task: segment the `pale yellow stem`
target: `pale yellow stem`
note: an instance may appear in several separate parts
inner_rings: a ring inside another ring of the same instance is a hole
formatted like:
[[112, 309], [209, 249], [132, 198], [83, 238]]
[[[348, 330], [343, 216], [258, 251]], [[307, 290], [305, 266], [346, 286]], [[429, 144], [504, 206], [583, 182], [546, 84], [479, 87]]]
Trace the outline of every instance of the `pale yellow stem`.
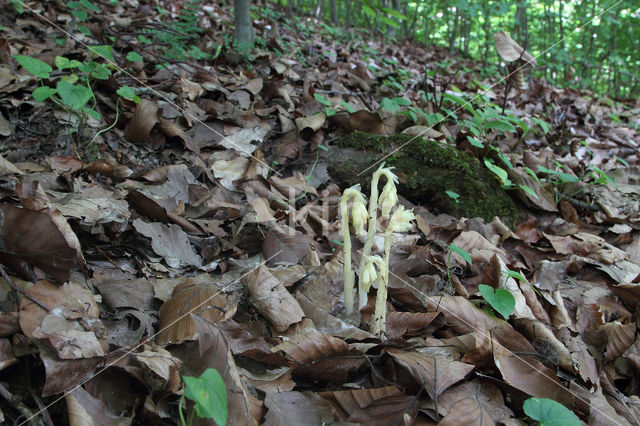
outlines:
[[[372, 248], [376, 232], [376, 227], [378, 204], [378, 184], [380, 177], [384, 175], [388, 181], [393, 181], [394, 177], [393, 173], [388, 169], [382, 168], [382, 166], [372, 174], [371, 189], [371, 193], [369, 201], [369, 217], [367, 231], [367, 238], [362, 253], [358, 275], [361, 278], [368, 257], [371, 253]], [[358, 288], [359, 302], [358, 306], [361, 310], [367, 303], [367, 292], [364, 291], [359, 280]]]
[[385, 232], [383, 264], [381, 266], [381, 272], [378, 287], [375, 307], [374, 310], [373, 333], [380, 337], [386, 333], [386, 310], [387, 290], [389, 278], [389, 268], [390, 252], [392, 233], [391, 226]]

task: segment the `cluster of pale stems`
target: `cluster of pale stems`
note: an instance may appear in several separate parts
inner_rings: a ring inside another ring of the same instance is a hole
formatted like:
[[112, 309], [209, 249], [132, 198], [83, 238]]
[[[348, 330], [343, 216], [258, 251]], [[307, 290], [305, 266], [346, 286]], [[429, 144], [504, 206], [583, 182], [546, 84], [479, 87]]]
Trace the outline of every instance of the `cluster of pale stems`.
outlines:
[[[365, 196], [361, 193], [359, 184], [349, 187], [343, 193], [340, 202], [341, 228], [344, 243], [343, 250], [343, 256], [344, 302], [347, 316], [353, 312], [354, 302], [354, 289], [355, 275], [351, 263], [352, 248], [349, 227], [348, 202], [352, 199], [351, 215], [353, 227], [357, 235], [363, 235], [367, 223], [367, 235], [361, 258], [358, 276], [358, 309], [362, 309], [367, 304], [367, 294], [373, 283], [378, 279], [378, 285], [372, 330], [376, 335], [381, 336], [386, 332], [386, 306], [390, 250], [394, 232], [405, 232], [411, 228], [411, 223], [415, 218], [414, 213], [400, 204], [391, 216], [384, 234], [384, 252], [383, 257], [371, 254], [375, 236], [379, 208], [383, 217], [389, 217], [393, 208], [398, 202], [396, 186], [398, 179], [392, 172], [392, 168], [385, 168], [383, 163], [373, 174], [371, 182], [371, 194], [369, 200], [369, 206], [367, 212]], [[378, 195], [378, 181], [383, 175], [386, 179], [386, 183], [380, 195]]]

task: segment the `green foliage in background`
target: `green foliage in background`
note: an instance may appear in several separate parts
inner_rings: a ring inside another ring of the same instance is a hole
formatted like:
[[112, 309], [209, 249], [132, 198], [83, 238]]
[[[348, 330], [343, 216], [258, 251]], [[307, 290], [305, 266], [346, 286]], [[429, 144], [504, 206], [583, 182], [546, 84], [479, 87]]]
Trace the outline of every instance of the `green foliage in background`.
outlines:
[[336, 26], [357, 28], [386, 37], [413, 39], [428, 45], [439, 45], [448, 47], [451, 53], [459, 52], [484, 62], [487, 76], [495, 75], [499, 68], [504, 68], [493, 46], [493, 32], [504, 30], [538, 59], [539, 65], [532, 72], [534, 77], [543, 77], [557, 85], [588, 89], [618, 97], [636, 97], [640, 92], [640, 57], [637, 53], [640, 30], [637, 5], [632, 2], [620, 2], [616, 0], [586, 1], [582, 0], [564, 1], [558, 0], [516, 1], [494, 0], [363, 0], [335, 1], [335, 12], [331, 9], [329, 0], [324, 2], [325, 8], [319, 8], [316, 0], [287, 0], [297, 13], [313, 14], [331, 22]]

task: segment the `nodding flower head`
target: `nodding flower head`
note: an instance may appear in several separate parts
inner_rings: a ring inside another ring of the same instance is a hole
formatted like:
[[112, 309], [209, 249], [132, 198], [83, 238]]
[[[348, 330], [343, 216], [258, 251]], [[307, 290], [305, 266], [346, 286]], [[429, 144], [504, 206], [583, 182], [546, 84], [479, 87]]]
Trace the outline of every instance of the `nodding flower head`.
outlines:
[[415, 216], [412, 210], [406, 210], [401, 204], [396, 210], [390, 219], [388, 227], [388, 231], [393, 232], [404, 232], [408, 230], [412, 227], [411, 221], [415, 220]]
[[362, 289], [366, 292], [368, 292], [372, 284], [377, 278], [377, 273], [375, 265], [377, 264], [378, 268], [384, 267], [384, 262], [382, 258], [377, 255], [372, 256], [368, 256], [366, 260], [366, 265], [363, 271], [362, 276], [360, 279], [362, 284]]
[[354, 203], [352, 207], [352, 222], [354, 226], [355, 230], [358, 235], [365, 233], [365, 225], [368, 219], [368, 214], [365, 202], [364, 196], [360, 193], [354, 197]]
[[[388, 217], [392, 209], [398, 201], [397, 192], [395, 184], [393, 180], [387, 180], [387, 181], [379, 198], [378, 204], [382, 206], [382, 216]], [[396, 180], [398, 179], [393, 175]]]

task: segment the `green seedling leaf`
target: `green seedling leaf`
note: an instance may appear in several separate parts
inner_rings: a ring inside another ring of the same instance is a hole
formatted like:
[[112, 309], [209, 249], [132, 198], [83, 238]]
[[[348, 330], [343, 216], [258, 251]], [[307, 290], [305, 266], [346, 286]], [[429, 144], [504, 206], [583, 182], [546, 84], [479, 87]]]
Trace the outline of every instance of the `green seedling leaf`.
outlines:
[[527, 185], [523, 184], [519, 184], [518, 186], [524, 191], [526, 192], [536, 199], [539, 199], [539, 197], [532, 188]]
[[580, 426], [582, 424], [578, 417], [571, 411], [563, 405], [551, 399], [545, 398], [528, 398], [523, 405], [523, 409], [526, 415], [540, 423], [540, 426]]
[[93, 109], [88, 107], [84, 107], [82, 110], [90, 116], [99, 121], [101, 118], [100, 114], [96, 111]]
[[519, 280], [525, 283], [529, 283], [528, 282], [526, 279], [520, 272], [508, 269], [507, 270], [507, 274], [508, 276]]
[[88, 17], [88, 12], [82, 9], [72, 9], [70, 13], [81, 21], [86, 21]]
[[545, 121], [536, 117], [532, 118], [532, 120], [535, 123], [542, 129], [543, 133], [548, 133], [551, 127], [550, 123], [548, 123]]
[[99, 64], [98, 64], [95, 70], [96, 71], [91, 72], [91, 76], [97, 79], [102, 80], [107, 80], [110, 78], [111, 72], [105, 65]]
[[457, 254], [463, 258], [467, 263], [471, 265], [472, 264], [472, 260], [470, 255], [467, 251], [460, 247], [452, 243], [451, 244], [447, 244], [451, 251], [455, 252]]
[[152, 40], [147, 37], [143, 35], [138, 35], [137, 37], [140, 42], [144, 44], [148, 44], [152, 43]]
[[83, 6], [89, 10], [96, 12], [100, 12], [101, 10], [100, 8], [92, 3], [88, 0], [79, 0], [79, 3]]
[[98, 64], [97, 64], [94, 62], [90, 62], [88, 63], [84, 63], [82, 64], [78, 67], [79, 71], [86, 73], [90, 73], [96, 70]]
[[92, 52], [101, 57], [113, 63], [115, 63], [116, 62], [114, 58], [112, 53], [113, 49], [111, 46], [105, 45], [100, 45], [98, 46], [90, 46], [88, 49]]
[[227, 394], [224, 382], [217, 369], [209, 368], [204, 371], [200, 377], [183, 376], [183, 380], [185, 384], [185, 396], [195, 403], [194, 408], [198, 417], [213, 419], [218, 426], [226, 425], [228, 414]]
[[381, 102], [381, 108], [386, 110], [392, 112], [400, 110], [400, 106], [404, 106], [411, 105], [411, 101], [403, 98], [397, 97], [391, 99], [384, 97]]
[[143, 61], [143, 57], [141, 55], [134, 51], [130, 51], [126, 56], [126, 59], [132, 62], [141, 62]]
[[91, 32], [89, 28], [86, 25], [80, 24], [77, 27], [78, 31], [83, 34], [87, 36], [91, 36]]
[[501, 120], [493, 120], [485, 123], [484, 124], [484, 128], [488, 130], [493, 129], [511, 132], [515, 133], [516, 129], [512, 124], [507, 121]]
[[515, 307], [515, 299], [509, 291], [501, 289], [494, 290], [494, 288], [488, 285], [480, 284], [478, 288], [481, 295], [489, 304], [492, 308], [506, 319], [511, 315]]
[[459, 201], [460, 195], [457, 193], [453, 191], [447, 191], [449, 190], [445, 191], [446, 195], [453, 199], [457, 204]]
[[52, 88], [48, 86], [41, 86], [34, 90], [32, 94], [33, 97], [36, 102], [43, 102], [47, 99], [54, 95], [56, 93], [56, 89]]
[[630, 167], [628, 162], [618, 156], [615, 156], [616, 160], [623, 164], [626, 168]]
[[123, 86], [118, 89], [116, 93], [120, 96], [124, 98], [132, 101], [136, 103], [140, 103], [140, 98], [135, 93], [132, 88], [131, 88], [127, 86]]
[[513, 166], [508, 157], [497, 148], [493, 146], [490, 146], [491, 149], [496, 152], [497, 155], [503, 163], [507, 166], [509, 170], [513, 170]]
[[484, 148], [484, 145], [482, 141], [472, 136], [468, 136], [467, 138], [470, 144], [475, 147], [478, 148]]
[[579, 178], [573, 175], [564, 172], [559, 171], [557, 174], [558, 178], [564, 183], [574, 183], [579, 182]]
[[506, 171], [500, 167], [495, 165], [490, 161], [486, 158], [485, 157], [484, 162], [485, 166], [497, 176], [501, 181], [504, 186], [508, 185], [512, 182], [508, 179], [508, 175]]
[[531, 168], [527, 167], [525, 167], [526, 174], [527, 172], [537, 183], [541, 185], [541, 182], [535, 173]]
[[66, 57], [56, 56], [55, 60], [55, 64], [56, 66], [59, 70], [70, 69], [79, 67], [82, 63], [76, 60], [70, 60]]
[[327, 107], [329, 107], [332, 105], [330, 101], [323, 95], [322, 94], [314, 93], [314, 98], [323, 105]]
[[40, 78], [49, 78], [50, 74], [53, 70], [51, 66], [46, 63], [42, 61], [28, 56], [22, 55], [13, 55], [20, 65], [25, 68], [28, 72]]
[[329, 107], [325, 108], [325, 113], [327, 117], [330, 117], [336, 114], [336, 110], [332, 108], [327, 108]]
[[324, 150], [324, 151], [328, 151], [328, 149], [325, 145], [319, 144], [318, 143], [318, 148]]
[[355, 109], [349, 104], [343, 100], [341, 101], [341, 105], [347, 112], [352, 113], [356, 112], [355, 111]]
[[554, 170], [552, 170], [540, 165], [538, 165], [538, 170], [543, 173], [548, 174], [556, 174], [558, 173]]
[[73, 84], [65, 80], [60, 80], [57, 85], [57, 92], [61, 99], [63, 104], [74, 110], [79, 110], [83, 108], [92, 97], [92, 92], [87, 86]]

